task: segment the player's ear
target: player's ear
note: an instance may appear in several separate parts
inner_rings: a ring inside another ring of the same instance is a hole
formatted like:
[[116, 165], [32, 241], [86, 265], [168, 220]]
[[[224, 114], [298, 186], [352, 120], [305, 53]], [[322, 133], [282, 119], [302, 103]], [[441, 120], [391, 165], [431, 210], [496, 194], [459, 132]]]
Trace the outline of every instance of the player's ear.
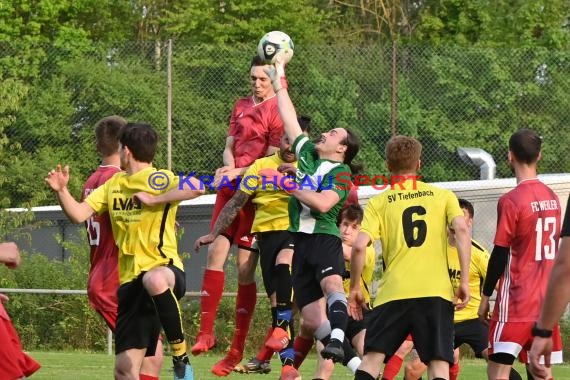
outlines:
[[416, 166], [416, 172], [418, 172], [421, 168], [421, 159], [418, 159]]

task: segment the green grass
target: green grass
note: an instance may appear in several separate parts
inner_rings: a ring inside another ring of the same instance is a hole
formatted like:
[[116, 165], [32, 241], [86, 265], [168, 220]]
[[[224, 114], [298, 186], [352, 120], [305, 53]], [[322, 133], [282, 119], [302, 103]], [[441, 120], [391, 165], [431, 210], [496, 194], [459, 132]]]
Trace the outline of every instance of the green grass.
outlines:
[[[30, 378], [37, 380], [50, 380], [54, 379], [63, 380], [86, 380], [90, 379], [99, 380], [112, 378], [114, 357], [99, 353], [71, 352], [30, 352], [32, 356], [42, 364], [42, 368]], [[195, 369], [195, 380], [220, 379], [209, 372], [211, 367], [222, 355], [209, 355], [192, 358], [192, 364]], [[463, 380], [479, 380], [486, 379], [485, 362], [481, 360], [464, 359], [461, 365], [461, 372], [459, 378]], [[250, 380], [261, 379], [268, 380], [277, 378], [280, 366], [278, 360], [274, 359], [272, 363], [273, 371], [268, 375], [245, 375], [233, 373], [228, 378]], [[316, 363], [315, 356], [310, 356], [301, 368], [301, 373], [304, 379], [311, 379]], [[554, 378], [558, 380], [570, 379], [570, 366], [566, 365], [554, 367]], [[337, 379], [353, 379], [347, 369], [338, 365], [332, 378]], [[161, 379], [171, 379], [172, 375], [168, 360], [165, 360], [165, 365], [162, 372]], [[524, 380], [526, 377], [523, 367], [516, 364]], [[400, 375], [398, 379], [404, 377]]]

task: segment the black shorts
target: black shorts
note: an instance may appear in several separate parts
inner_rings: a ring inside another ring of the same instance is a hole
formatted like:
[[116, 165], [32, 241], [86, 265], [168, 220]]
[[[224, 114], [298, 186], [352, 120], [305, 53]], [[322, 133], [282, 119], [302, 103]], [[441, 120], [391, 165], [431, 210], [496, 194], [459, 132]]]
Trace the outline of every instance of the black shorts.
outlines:
[[427, 363], [433, 360], [443, 360], [453, 364], [453, 321], [454, 309], [452, 303], [439, 297], [426, 297], [391, 301], [373, 309], [368, 321], [364, 347], [364, 352], [377, 352], [386, 354], [386, 362], [397, 350], [410, 333], [413, 337], [414, 345], [422, 362]]
[[[143, 287], [142, 279], [145, 272], [143, 272], [135, 279], [120, 286], [118, 290], [118, 311], [115, 342], [115, 353], [117, 354], [130, 349], [141, 349], [146, 348], [146, 356], [154, 356], [161, 328], [161, 324], [157, 314], [151, 297]], [[183, 297], [185, 293], [185, 275], [183, 271], [172, 265], [168, 265], [175, 275], [174, 295], [179, 299]]]
[[454, 342], [455, 349], [465, 343], [469, 345], [473, 350], [477, 358], [482, 358], [482, 352], [488, 348], [488, 333], [489, 329], [488, 326], [483, 323], [478, 319], [473, 319], [459, 322], [454, 325], [454, 331], [455, 335]]
[[275, 277], [274, 275], [276, 259], [280, 251], [286, 249], [294, 249], [294, 241], [293, 234], [288, 231], [273, 231], [269, 232], [257, 233], [256, 236], [260, 254], [260, 264], [262, 272], [262, 277], [265, 289], [268, 296], [275, 292]]
[[300, 311], [305, 306], [323, 297], [323, 293], [320, 284], [322, 279], [331, 275], [337, 275], [342, 276], [345, 270], [341, 239], [337, 236], [326, 234], [315, 234], [295, 233], [295, 249], [293, 259], [293, 286], [297, 305]]
[[352, 342], [352, 340], [357, 334], [366, 329], [366, 321], [367, 319], [365, 314], [365, 318], [361, 320], [356, 320], [349, 316], [348, 320], [347, 327], [345, 330], [345, 335], [347, 339], [351, 342]]

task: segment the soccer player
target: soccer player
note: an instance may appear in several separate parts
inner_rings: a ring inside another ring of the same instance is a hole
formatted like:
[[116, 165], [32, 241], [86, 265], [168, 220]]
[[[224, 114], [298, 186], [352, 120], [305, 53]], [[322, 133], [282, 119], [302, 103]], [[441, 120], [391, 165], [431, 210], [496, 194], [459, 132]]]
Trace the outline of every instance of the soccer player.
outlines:
[[182, 318], [178, 301], [185, 294], [185, 278], [182, 262], [178, 254], [175, 221], [178, 202], [183, 199], [192, 199], [202, 194], [200, 183], [194, 178], [189, 179], [193, 185], [180, 188], [176, 194], [163, 195], [166, 191], [179, 188], [179, 177], [166, 170], [158, 171], [151, 166], [157, 147], [158, 135], [150, 125], [142, 123], [129, 123], [119, 130], [119, 150], [121, 165], [125, 170], [116, 174], [95, 190], [81, 203], [76, 201], [67, 188], [69, 180], [69, 168], [59, 165], [48, 173], [47, 182], [55, 193], [64, 212], [72, 222], [79, 223], [84, 222], [94, 214], [108, 211], [115, 241], [119, 249], [119, 266], [120, 286], [118, 290], [118, 310], [116, 332], [115, 379], [138, 379], [143, 359], [147, 355], [154, 355], [161, 326], [164, 330], [172, 352], [175, 379], [193, 379], [193, 371], [188, 359], [182, 324]]
[[[280, 145], [280, 150], [271, 156], [258, 159], [247, 169], [239, 188], [231, 199], [226, 203], [214, 225], [213, 230], [207, 235], [203, 236], [196, 240], [195, 245], [196, 251], [201, 246], [213, 242], [232, 222], [243, 206], [251, 199], [256, 211], [251, 232], [255, 234], [259, 248], [263, 282], [272, 307], [272, 329], [264, 344], [269, 350], [269, 356], [278, 351], [282, 364], [281, 380], [294, 379], [300, 375], [293, 366], [294, 356], [291, 337], [293, 328], [292, 304], [291, 264], [293, 253], [293, 239], [291, 233], [287, 230], [289, 226], [288, 204], [289, 195], [271, 184], [264, 183], [259, 175], [259, 171], [264, 168], [271, 168], [276, 169], [283, 164], [295, 162], [296, 158], [291, 149], [291, 144], [287, 136], [283, 135]], [[309, 124], [305, 124], [303, 130], [308, 133]], [[265, 365], [263, 372], [268, 372]]]
[[[118, 250], [114, 240], [108, 211], [98, 215], [94, 215], [87, 219], [85, 223], [90, 250], [90, 267], [87, 290], [88, 298], [93, 309], [102, 316], [111, 331], [115, 332], [118, 306], [117, 293], [119, 286], [118, 259]], [[115, 174], [121, 171], [120, 164], [118, 135], [120, 128], [128, 123], [120, 116], [110, 116], [102, 119], [97, 123], [95, 130], [97, 151], [102, 157], [101, 165], [87, 180], [84, 184], [81, 201]], [[151, 380], [159, 378], [163, 357], [162, 341], [158, 339], [155, 355], [144, 358], [140, 373], [140, 380]]]
[[[488, 358], [487, 352], [488, 338], [488, 325], [479, 320], [477, 313], [481, 297], [481, 288], [486, 276], [489, 257], [488, 251], [479, 243], [471, 238], [471, 258], [469, 270], [470, 301], [464, 309], [456, 311], [454, 315], [454, 362], [450, 369], [449, 375], [451, 380], [457, 379], [460, 367], [459, 360], [459, 346], [465, 343], [472, 348], [477, 358]], [[447, 252], [449, 275], [455, 289], [462, 275], [457, 254], [455, 232], [452, 228], [448, 228], [448, 239]], [[413, 360], [408, 362], [405, 369], [405, 378], [410, 379], [419, 379], [427, 367], [423, 364], [416, 354]], [[470, 201], [459, 198], [459, 204], [464, 214], [465, 219], [471, 233], [473, 224], [474, 208]], [[510, 377], [511, 380], [520, 379], [520, 375], [513, 369], [513, 373]]]
[[[531, 347], [533, 336], [540, 334], [539, 330], [533, 329], [534, 322], [538, 319], [545, 294], [548, 280], [557, 253], [560, 230], [561, 208], [557, 195], [547, 186], [537, 179], [537, 165], [541, 155], [541, 139], [533, 130], [521, 129], [511, 135], [509, 141], [508, 162], [516, 177], [517, 186], [499, 198], [497, 209], [497, 228], [478, 314], [480, 318], [485, 320], [489, 311], [489, 300], [499, 280], [497, 296], [490, 325], [489, 338], [489, 360], [487, 370], [489, 379], [507, 379], [515, 358], [520, 355], [521, 361], [527, 362], [527, 351]], [[561, 362], [560, 351], [551, 362]], [[558, 341], [559, 331], [557, 326], [553, 331]]]
[[449, 372], [449, 363], [453, 363], [453, 302], [461, 310], [469, 300], [468, 276], [461, 277], [454, 299], [453, 288], [449, 279], [446, 250], [447, 228], [450, 224], [455, 231], [461, 272], [469, 273], [470, 245], [469, 231], [457, 199], [452, 192], [419, 181], [416, 174], [420, 167], [421, 145], [418, 140], [405, 136], [393, 136], [386, 145], [387, 166], [392, 176], [404, 176], [407, 180], [370, 199], [366, 206], [362, 226], [352, 250], [351, 271], [351, 285], [349, 301], [351, 315], [356, 319], [362, 319], [362, 307], [366, 305], [360, 284], [366, 247], [377, 239], [381, 240], [384, 266], [385, 270], [380, 280], [376, 299], [368, 320], [363, 361], [355, 375], [355, 380], [373, 380], [379, 376], [382, 362], [393, 355], [411, 332], [418, 353], [423, 362], [428, 363], [429, 379], [446, 379]]
[[[342, 278], [344, 271], [344, 262], [342, 254], [342, 242], [337, 224], [337, 216], [351, 189], [339, 180], [340, 176], [350, 173], [355, 166], [352, 162], [360, 147], [357, 137], [347, 128], [335, 128], [321, 135], [316, 142], [311, 142], [302, 132], [297, 120], [295, 109], [288, 94], [284, 64], [279, 55], [274, 65], [268, 70], [276, 93], [279, 112], [288, 138], [293, 142], [293, 149], [298, 159], [298, 167], [295, 181], [286, 180], [281, 172], [271, 169], [264, 170], [259, 173], [273, 181], [292, 195], [289, 201], [290, 230], [294, 235], [295, 250], [293, 260], [293, 286], [297, 305], [308, 329], [317, 332], [316, 338], [320, 340], [328, 340], [321, 355], [336, 362], [344, 360], [343, 342], [345, 336], [344, 332], [348, 320], [346, 296], [343, 289]], [[324, 298], [328, 307], [328, 316], [322, 302]]]
[[[202, 282], [200, 328], [195, 344], [191, 349], [193, 356], [207, 351], [215, 345], [214, 323], [224, 287], [224, 267], [231, 244], [237, 245], [238, 287], [236, 302], [235, 327], [231, 348], [224, 358], [214, 365], [212, 372], [219, 376], [227, 376], [242, 359], [246, 339], [256, 303], [257, 290], [254, 275], [258, 257], [252, 245], [254, 239], [250, 232], [254, 215], [254, 206], [249, 200], [241, 209], [231, 225], [208, 246], [207, 263]], [[278, 150], [281, 137], [283, 133], [283, 125], [277, 110], [277, 103], [270, 79], [263, 70], [268, 66], [256, 55], [251, 62], [250, 73], [253, 95], [240, 99], [235, 103], [230, 119], [230, 126], [223, 155], [224, 166], [218, 169], [213, 184], [218, 189], [210, 226], [211, 231], [221, 211], [240, 185], [237, 176], [241, 175], [256, 159], [273, 154]]]
[[[0, 293], [0, 376], [4, 379], [23, 379], [28, 377], [40, 369], [40, 364], [23, 351], [19, 337], [3, 305], [9, 298], [5, 295]], [[11, 269], [17, 268], [20, 264], [21, 260], [19, 250], [16, 244], [12, 242], [0, 243], [0, 263], [2, 263]]]
[[[538, 380], [547, 380], [551, 378], [550, 368], [550, 364], [552, 360], [553, 342], [552, 338], [553, 332], [558, 322], [570, 301], [570, 197], [567, 203], [565, 215], [561, 233], [561, 240], [558, 253], [558, 256], [552, 269], [540, 317], [534, 325], [534, 336], [529, 355], [530, 369], [531, 374]], [[539, 362], [543, 354], [544, 358], [544, 363]]]
[[[363, 209], [357, 204], [350, 204], [344, 206], [339, 215], [339, 228], [341, 235], [343, 250], [343, 255], [346, 271], [343, 276], [345, 293], [348, 294], [350, 283], [350, 263], [352, 246], [357, 236], [360, 229], [363, 217]], [[366, 327], [364, 320], [355, 320], [349, 317], [346, 332], [346, 338], [361, 358], [363, 356], [364, 342]], [[361, 279], [361, 285], [364, 290], [364, 296], [367, 303], [370, 304], [370, 293], [376, 260], [376, 254], [373, 247], [369, 246], [366, 250], [366, 258]], [[317, 368], [313, 379], [327, 379], [331, 378], [335, 364], [330, 360], [326, 360], [319, 356], [317, 364]], [[349, 362], [345, 359], [343, 363], [354, 373], [358, 367], [361, 361], [358, 356], [354, 356]], [[318, 342], [318, 348], [322, 345]]]

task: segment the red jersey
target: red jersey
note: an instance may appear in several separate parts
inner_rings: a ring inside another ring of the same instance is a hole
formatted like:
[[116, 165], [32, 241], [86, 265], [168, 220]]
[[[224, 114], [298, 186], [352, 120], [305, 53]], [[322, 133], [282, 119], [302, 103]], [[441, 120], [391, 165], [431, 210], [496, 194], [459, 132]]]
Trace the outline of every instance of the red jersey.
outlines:
[[[118, 249], [114, 240], [108, 213], [106, 212], [100, 215], [94, 215], [85, 222], [90, 246], [90, 269], [87, 292], [89, 300], [93, 308], [103, 316], [110, 327], [114, 327], [116, 318], [108, 317], [109, 312], [116, 317], [117, 305], [117, 290], [119, 286], [118, 261]], [[107, 166], [100, 166], [85, 182], [82, 195], [82, 201], [95, 189], [103, 184], [116, 173], [122, 171], [119, 167], [111, 165]]]
[[235, 163], [235, 167], [239, 168], [248, 167], [257, 159], [265, 156], [269, 146], [279, 147], [282, 136], [284, 131], [283, 124], [278, 112], [276, 95], [258, 104], [255, 103], [252, 96], [240, 99], [235, 104], [230, 119], [230, 125], [228, 136], [234, 137], [234, 147], [233, 151]]
[[510, 255], [505, 271], [501, 277], [492, 319], [502, 322], [526, 322], [538, 319], [546, 290], [548, 280], [557, 252], [561, 221], [561, 206], [557, 195], [547, 186], [537, 179], [528, 179], [520, 182], [517, 187], [502, 196], [499, 200], [497, 210], [497, 229], [494, 242], [496, 246], [510, 247]]

